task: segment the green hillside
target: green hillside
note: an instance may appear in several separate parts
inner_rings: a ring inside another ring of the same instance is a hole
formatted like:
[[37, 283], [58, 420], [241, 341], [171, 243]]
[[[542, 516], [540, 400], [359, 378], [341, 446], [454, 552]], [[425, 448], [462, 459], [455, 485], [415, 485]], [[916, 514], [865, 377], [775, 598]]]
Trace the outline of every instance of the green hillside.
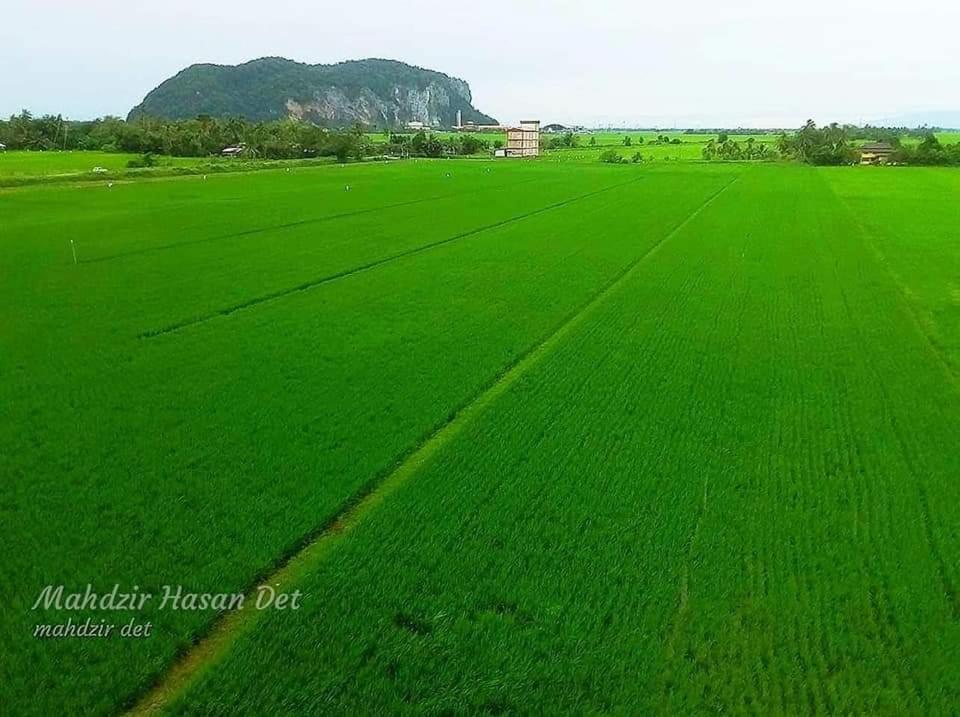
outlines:
[[469, 85], [462, 80], [437, 72], [386, 59], [367, 59], [327, 65], [311, 65], [271, 56], [232, 66], [209, 64], [191, 65], [150, 92], [129, 114], [130, 119], [146, 116], [175, 119], [187, 119], [202, 115], [217, 117], [242, 117], [256, 122], [291, 117], [306, 119], [325, 126], [344, 126], [356, 122], [383, 127], [397, 127], [413, 120], [436, 126], [453, 126], [460, 111], [464, 121], [491, 123], [493, 119], [474, 108]]

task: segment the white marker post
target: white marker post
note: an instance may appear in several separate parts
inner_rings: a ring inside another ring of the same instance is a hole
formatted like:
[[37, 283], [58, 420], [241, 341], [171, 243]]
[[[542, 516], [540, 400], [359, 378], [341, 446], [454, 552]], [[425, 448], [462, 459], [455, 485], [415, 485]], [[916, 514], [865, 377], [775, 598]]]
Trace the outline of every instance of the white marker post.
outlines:
[[71, 247], [73, 256], [73, 260], [75, 265], [78, 263], [75, 245], [75, 243], [73, 239], [71, 239], [70, 242]]

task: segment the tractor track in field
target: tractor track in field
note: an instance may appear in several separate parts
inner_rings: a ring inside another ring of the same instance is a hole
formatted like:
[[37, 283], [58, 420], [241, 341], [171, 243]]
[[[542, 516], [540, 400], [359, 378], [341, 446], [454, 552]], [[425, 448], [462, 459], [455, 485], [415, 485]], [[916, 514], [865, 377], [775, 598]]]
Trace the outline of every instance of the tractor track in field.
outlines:
[[[924, 537], [932, 558], [937, 577], [941, 585], [943, 595], [954, 621], [960, 620], [960, 592], [951, 578], [950, 563], [946, 560], [938, 538], [933, 528], [933, 517], [930, 507], [929, 495], [922, 479], [930, 473], [921, 462], [922, 458], [913, 447], [908, 437], [909, 431], [904, 429], [891, 407], [895, 404], [879, 374], [871, 367], [879, 389], [886, 419], [896, 438], [900, 455], [904, 461], [915, 486]], [[859, 327], [854, 318], [855, 314], [850, 304], [842, 284], [838, 284], [848, 318], [859, 334]]]
[[[896, 438], [900, 454], [905, 462], [915, 488], [924, 537], [931, 555], [937, 578], [940, 583], [945, 602], [954, 621], [960, 620], [960, 591], [951, 576], [950, 561], [945, 557], [940, 540], [934, 528], [934, 517], [930, 505], [930, 500], [924, 479], [930, 472], [923, 463], [923, 456], [916, 451], [908, 437], [910, 432], [904, 429], [891, 407], [896, 404], [880, 377], [872, 367], [877, 380], [875, 384], [879, 387], [888, 422]], [[929, 352], [940, 366], [948, 385], [960, 390], [960, 379], [949, 357], [936, 342], [926, 327], [926, 322], [911, 297], [911, 293], [871, 238], [871, 231], [863, 224], [847, 201], [834, 192], [834, 196], [852, 218], [865, 248], [879, 266], [883, 269], [894, 286], [901, 301], [905, 305], [906, 313]], [[859, 329], [842, 282], [837, 281], [850, 323]]]
[[303, 282], [294, 286], [281, 289], [221, 308], [215, 311], [144, 332], [137, 336], [141, 339], [148, 339], [168, 334], [201, 324], [295, 294], [307, 291], [378, 267], [398, 260], [424, 252], [491, 230], [505, 226], [564, 207], [579, 201], [638, 182], [643, 177], [636, 177], [630, 180], [569, 198], [495, 222], [468, 230], [449, 237], [405, 250], [347, 269]]
[[910, 289], [891, 265], [873, 239], [873, 233], [863, 222], [848, 201], [835, 192], [828, 184], [828, 188], [848, 214], [859, 231], [862, 242], [878, 264], [884, 269], [898, 293], [916, 330], [924, 340], [929, 351], [941, 366], [949, 382], [956, 389], [960, 390], [960, 367], [956, 366], [948, 354], [940, 344], [930, 327], [931, 321], [916, 304]]
[[324, 223], [399, 208], [472, 194], [506, 189], [539, 180], [535, 177], [515, 182], [472, 190], [437, 195], [370, 207], [278, 224], [179, 242], [175, 242], [81, 260], [79, 264], [91, 264], [107, 262], [129, 257], [157, 253], [178, 248], [277, 231], [282, 231], [298, 227]]
[[[951, 576], [950, 563], [945, 557], [938, 537], [933, 527], [933, 519], [928, 492], [922, 478], [928, 472], [907, 438], [908, 432], [903, 429], [895, 415], [888, 407], [894, 404], [884, 384], [878, 379], [878, 384], [888, 413], [888, 419], [915, 486], [924, 537], [930, 551], [946, 603], [954, 620], [960, 619], [960, 591]], [[934, 360], [940, 367], [948, 385], [960, 391], [960, 374], [951, 358], [939, 343], [930, 327], [931, 321], [922, 312], [912, 297], [912, 291], [892, 266], [873, 239], [873, 231], [866, 226], [849, 202], [827, 185], [828, 189], [847, 213], [858, 232], [863, 245], [874, 260], [884, 271], [895, 289], [908, 317]], [[853, 322], [854, 313], [847, 299], [843, 284], [838, 282], [848, 318]]]
[[[247, 596], [254, 594], [257, 585], [270, 584], [280, 593], [295, 584], [312, 569], [369, 514], [427, 463], [471, 422], [577, 328], [650, 258], [667, 242], [694, 221], [740, 178], [736, 176], [710, 195], [684, 219], [631, 262], [596, 293], [566, 316], [548, 335], [505, 367], [472, 397], [453, 410], [447, 420], [427, 435], [389, 469], [373, 477], [335, 514], [315, 531], [307, 536], [256, 581]], [[257, 610], [240, 610], [224, 614], [144, 692], [131, 698], [128, 715], [146, 715], [157, 714], [178, 699], [204, 670], [224, 657], [240, 637], [253, 628], [260, 617]]]

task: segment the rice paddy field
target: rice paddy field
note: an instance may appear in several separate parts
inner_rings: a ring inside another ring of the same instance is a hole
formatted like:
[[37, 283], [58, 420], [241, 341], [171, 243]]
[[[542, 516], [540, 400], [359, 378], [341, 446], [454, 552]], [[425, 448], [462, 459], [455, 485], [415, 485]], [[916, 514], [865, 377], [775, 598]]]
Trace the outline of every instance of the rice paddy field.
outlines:
[[[960, 702], [960, 226], [960, 173], [954, 170], [677, 162], [614, 166], [594, 162], [421, 160], [135, 181], [0, 189], [0, 406], [0, 520], [5, 534], [0, 587], [0, 705], [6, 714], [807, 714], [951, 714]], [[298, 609], [169, 610], [152, 601], [126, 612], [35, 606], [45, 585], [160, 594], [171, 584], [196, 593], [250, 593], [262, 584], [302, 595]], [[147, 637], [41, 638], [35, 626], [69, 619], [152, 625]]]
[[[0, 179], [45, 176], [68, 176], [92, 172], [97, 166], [110, 172], [120, 172], [127, 168], [127, 163], [140, 155], [126, 153], [91, 151], [8, 151], [0, 153]], [[193, 166], [207, 160], [203, 158], [186, 158], [158, 157], [159, 166]]]
[[[561, 162], [597, 162], [602, 151], [615, 150], [626, 160], [631, 160], [634, 155], [639, 153], [645, 162], [701, 160], [703, 156], [703, 149], [709, 140], [717, 140], [717, 135], [708, 133], [692, 133], [673, 131], [629, 131], [623, 132], [597, 131], [579, 135], [578, 147], [553, 149], [545, 152], [546, 158]], [[729, 134], [730, 138], [740, 142], [750, 139], [758, 143], [768, 144], [775, 150], [778, 134]], [[661, 144], [657, 142], [658, 136], [665, 137], [671, 142]], [[623, 143], [628, 136], [631, 143], [628, 147]]]

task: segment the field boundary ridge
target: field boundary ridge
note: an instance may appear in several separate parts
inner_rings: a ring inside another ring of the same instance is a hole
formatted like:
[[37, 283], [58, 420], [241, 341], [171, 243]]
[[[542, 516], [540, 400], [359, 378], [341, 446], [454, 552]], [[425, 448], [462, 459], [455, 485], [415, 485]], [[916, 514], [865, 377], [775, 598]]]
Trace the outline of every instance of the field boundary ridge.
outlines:
[[263, 233], [285, 230], [315, 224], [319, 224], [403, 207], [453, 198], [467, 194], [474, 194], [509, 189], [529, 182], [538, 181], [538, 176], [514, 182], [478, 189], [460, 191], [375, 206], [289, 222], [179, 242], [174, 242], [80, 260], [79, 264], [89, 264], [107, 262], [129, 257], [162, 252], [183, 247], [242, 237], [252, 236]]
[[425, 244], [405, 250], [343, 270], [245, 300], [202, 315], [180, 321], [155, 329], [144, 331], [137, 336], [141, 339], [148, 339], [168, 334], [198, 325], [295, 294], [304, 292], [378, 267], [405, 258], [421, 253], [488, 231], [521, 221], [624, 186], [640, 181], [641, 177], [636, 177], [630, 180], [555, 202], [545, 206]]

